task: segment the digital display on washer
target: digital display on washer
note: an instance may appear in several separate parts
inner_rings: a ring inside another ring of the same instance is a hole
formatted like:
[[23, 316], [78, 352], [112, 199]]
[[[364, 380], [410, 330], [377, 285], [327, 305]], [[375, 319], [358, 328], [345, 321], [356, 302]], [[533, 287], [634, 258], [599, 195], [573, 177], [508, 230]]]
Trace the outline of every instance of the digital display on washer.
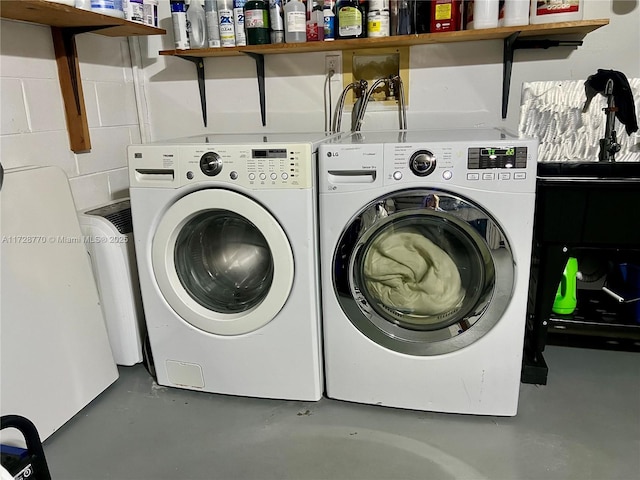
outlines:
[[287, 158], [287, 149], [252, 149], [252, 158], [257, 159], [274, 159]]
[[468, 149], [468, 169], [494, 169], [525, 168], [527, 164], [527, 147], [473, 147]]

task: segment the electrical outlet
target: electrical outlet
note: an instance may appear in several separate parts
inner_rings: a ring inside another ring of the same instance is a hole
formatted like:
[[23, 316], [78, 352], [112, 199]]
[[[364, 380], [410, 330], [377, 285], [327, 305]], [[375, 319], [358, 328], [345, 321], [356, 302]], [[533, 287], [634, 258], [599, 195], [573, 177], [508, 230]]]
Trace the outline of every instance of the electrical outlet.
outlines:
[[332, 81], [341, 81], [341, 73], [342, 59], [340, 54], [332, 54], [330, 55], [326, 55], [325, 60], [325, 74], [329, 74], [330, 71], [333, 70], [334, 74], [332, 77]]

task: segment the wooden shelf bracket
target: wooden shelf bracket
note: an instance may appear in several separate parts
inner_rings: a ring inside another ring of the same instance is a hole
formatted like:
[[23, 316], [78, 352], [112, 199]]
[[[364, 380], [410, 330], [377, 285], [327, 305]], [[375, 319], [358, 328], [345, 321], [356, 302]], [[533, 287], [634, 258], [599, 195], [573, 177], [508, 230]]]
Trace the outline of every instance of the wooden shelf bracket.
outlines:
[[91, 149], [90, 137], [86, 115], [75, 37], [78, 34], [95, 31], [107, 27], [101, 26], [88, 26], [86, 27], [51, 27], [52, 36], [61, 90], [63, 99], [68, 132], [71, 150], [76, 153], [85, 152]]
[[503, 58], [503, 75], [502, 98], [502, 117], [504, 120], [507, 116], [508, 103], [512, 70], [514, 51], [518, 49], [547, 49], [551, 47], [577, 47], [582, 45], [584, 41], [565, 41], [541, 39], [523, 39], [519, 38], [520, 32], [515, 32], [504, 39]]

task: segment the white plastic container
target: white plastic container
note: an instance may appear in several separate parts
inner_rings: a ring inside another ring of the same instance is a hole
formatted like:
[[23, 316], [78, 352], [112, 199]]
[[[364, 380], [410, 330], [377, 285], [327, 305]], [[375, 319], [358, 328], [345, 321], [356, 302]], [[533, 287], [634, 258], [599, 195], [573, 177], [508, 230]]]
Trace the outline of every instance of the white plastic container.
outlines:
[[285, 43], [301, 43], [306, 42], [306, 11], [304, 3], [298, 0], [291, 0], [284, 6], [285, 26]]
[[187, 20], [187, 25], [189, 36], [189, 45], [191, 49], [207, 48], [207, 38], [205, 14], [204, 9], [200, 0], [192, 0], [187, 3], [187, 10], [186, 14]]
[[466, 29], [480, 29], [495, 28], [498, 26], [499, 4], [499, 0], [473, 0], [469, 3]]
[[367, 19], [367, 35], [369, 38], [384, 37], [388, 37], [390, 34], [390, 16], [388, 10], [370, 10]]
[[74, 6], [77, 8], [85, 10], [91, 10], [91, 0], [75, 0]]
[[158, 0], [143, 0], [144, 16], [144, 23], [154, 27], [158, 27]]
[[116, 17], [121, 18], [125, 18], [122, 0], [91, 0], [91, 9], [93, 12]]
[[134, 22], [140, 23], [144, 23], [144, 11], [143, 0], [123, 0], [123, 8], [125, 15], [125, 19]]
[[530, 6], [530, 0], [504, 0], [500, 13], [499, 26], [517, 26], [529, 24]]
[[584, 15], [584, 0], [532, 0], [530, 7], [530, 24], [540, 24], [582, 20]]
[[46, 0], [52, 3], [58, 3], [63, 4], [69, 6], [75, 6], [75, 0]]

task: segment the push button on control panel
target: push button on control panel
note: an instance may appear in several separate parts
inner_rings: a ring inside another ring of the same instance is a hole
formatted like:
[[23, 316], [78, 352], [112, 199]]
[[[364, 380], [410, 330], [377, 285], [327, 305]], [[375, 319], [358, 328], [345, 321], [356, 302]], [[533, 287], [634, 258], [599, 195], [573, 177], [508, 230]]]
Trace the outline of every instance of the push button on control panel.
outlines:
[[467, 180], [476, 181], [480, 179], [480, 174], [478, 173], [467, 173]]
[[393, 174], [393, 179], [396, 180], [401, 180], [403, 177], [403, 175], [401, 171], [395, 171]]

